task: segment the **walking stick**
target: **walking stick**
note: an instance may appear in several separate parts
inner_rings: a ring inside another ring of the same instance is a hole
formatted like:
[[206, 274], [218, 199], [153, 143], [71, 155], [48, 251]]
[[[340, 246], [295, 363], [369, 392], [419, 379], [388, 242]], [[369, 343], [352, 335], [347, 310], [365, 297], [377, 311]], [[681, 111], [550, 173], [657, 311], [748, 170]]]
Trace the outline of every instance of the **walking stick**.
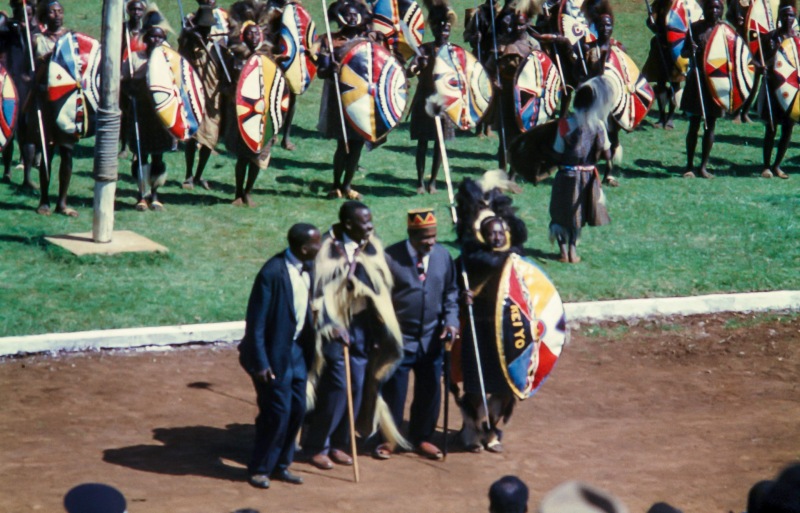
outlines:
[[451, 349], [452, 337], [448, 336], [445, 341], [445, 349], [443, 362], [444, 370], [444, 391], [443, 395], [444, 403], [444, 422], [443, 429], [444, 433], [443, 452], [443, 460], [446, 460], [448, 453], [448, 442], [449, 408], [450, 371]]
[[[334, 81], [337, 98], [337, 101], [341, 124], [343, 138], [345, 146], [345, 150], [349, 155], [349, 148], [342, 103], [340, 90], [339, 77], [337, 73], [334, 73]], [[334, 57], [334, 50], [329, 19], [328, 20], [327, 6], [325, 0], [322, 0], [324, 17], [327, 34], [327, 38], [331, 56], [331, 60], [335, 62]]]
[[351, 449], [353, 461], [354, 477], [356, 483], [360, 482], [359, 473], [358, 458], [356, 446], [355, 421], [351, 378], [351, 372], [349, 354], [349, 344], [343, 344], [347, 392], [347, 402], [349, 422], [350, 432]]
[[[44, 129], [42, 113], [38, 96], [35, 89], [31, 92], [34, 96], [34, 100], [36, 104], [38, 123], [40, 133], [42, 157], [45, 171], [45, 175], [49, 182], [50, 176], [49, 163], [47, 151], [46, 139]], [[24, 17], [25, 29], [28, 51], [30, 62], [31, 72], [35, 81], [36, 76], [36, 72], [32, 41], [29, 23], [29, 18], [27, 12], [27, 0], [22, 0]]]
[[[137, 174], [140, 197], [140, 199], [144, 199], [145, 189], [143, 165], [144, 165], [142, 158], [140, 135], [138, 119], [137, 102], [135, 97], [131, 95], [131, 104], [133, 108], [134, 128], [137, 150]], [[128, 64], [131, 81], [134, 77], [134, 71], [132, 61], [132, 54], [130, 40], [130, 31], [126, 26], [126, 42], [128, 57]]]
[[[693, 48], [692, 53], [692, 65], [694, 69], [697, 83], [699, 98], [704, 127], [706, 131], [708, 128], [704, 103], [702, 86], [700, 82], [700, 76], [697, 64], [696, 52]], [[687, 16], [687, 22], [688, 32], [693, 44], [694, 42], [694, 38], [691, 27], [692, 23], [689, 7], [685, 0], [683, 0]]]
[[434, 120], [437, 132], [437, 136], [442, 162], [442, 166], [444, 170], [450, 206], [451, 214], [454, 224], [457, 222], [457, 216], [455, 204], [454, 192], [450, 173], [449, 164], [444, 143], [444, 140], [442, 124], [440, 116], [437, 114], [434, 118]]
[[[489, 420], [489, 413], [483, 374], [479, 349], [477, 341], [477, 336], [473, 308], [471, 302], [467, 304], [469, 321], [475, 356], [476, 366], [479, 380], [482, 402], [486, 415], [486, 419], [483, 423], [483, 428], [484, 432], [488, 433], [490, 429]], [[466, 290], [470, 290], [468, 276], [462, 261], [462, 277], [464, 284]]]

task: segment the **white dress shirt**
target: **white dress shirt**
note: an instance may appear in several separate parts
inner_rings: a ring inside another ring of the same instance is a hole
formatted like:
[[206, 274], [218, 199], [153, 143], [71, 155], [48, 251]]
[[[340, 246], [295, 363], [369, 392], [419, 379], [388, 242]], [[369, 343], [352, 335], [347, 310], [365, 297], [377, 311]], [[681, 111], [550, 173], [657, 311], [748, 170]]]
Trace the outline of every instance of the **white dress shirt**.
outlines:
[[296, 319], [296, 329], [293, 340], [297, 340], [303, 328], [305, 321], [309, 299], [310, 277], [308, 272], [304, 272], [302, 263], [288, 248], [285, 253], [287, 266], [292, 287], [294, 308]]
[[[418, 261], [418, 258], [420, 254], [411, 244], [409, 240], [406, 240], [406, 246], [412, 261], [416, 265]], [[430, 258], [430, 253], [425, 253], [422, 259], [425, 272], [427, 273], [428, 269], [428, 265]]]

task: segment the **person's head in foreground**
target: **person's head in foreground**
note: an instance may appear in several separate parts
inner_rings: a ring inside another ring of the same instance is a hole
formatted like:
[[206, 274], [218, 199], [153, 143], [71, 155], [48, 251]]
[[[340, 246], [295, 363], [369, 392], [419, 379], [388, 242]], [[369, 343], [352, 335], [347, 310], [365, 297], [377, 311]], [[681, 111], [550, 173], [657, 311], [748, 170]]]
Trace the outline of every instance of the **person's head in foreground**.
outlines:
[[490, 503], [489, 508], [489, 513], [526, 513], [529, 494], [528, 487], [517, 476], [507, 475], [494, 482], [489, 489], [489, 499]]

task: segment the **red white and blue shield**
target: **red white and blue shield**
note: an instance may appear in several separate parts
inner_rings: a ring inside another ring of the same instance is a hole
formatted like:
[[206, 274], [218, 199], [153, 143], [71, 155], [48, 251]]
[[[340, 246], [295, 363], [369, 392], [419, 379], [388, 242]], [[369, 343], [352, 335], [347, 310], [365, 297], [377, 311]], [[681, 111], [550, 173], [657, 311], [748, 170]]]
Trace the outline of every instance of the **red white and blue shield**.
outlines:
[[681, 56], [685, 41], [689, 28], [689, 24], [703, 19], [703, 12], [701, 7], [697, 0], [673, 0], [666, 18], [667, 41], [669, 45], [671, 62], [685, 75], [688, 68], [688, 59]]
[[729, 26], [723, 23], [718, 25], [713, 29], [706, 46], [703, 62], [704, 70], [710, 93], [715, 103], [731, 114], [739, 110], [747, 99], [752, 91], [754, 79], [754, 67], [751, 61], [752, 55], [746, 42]]
[[506, 261], [498, 287], [496, 317], [495, 323], [497, 348], [503, 373], [512, 392], [521, 400], [528, 398], [537, 391], [553, 368], [567, 340], [565, 311], [559, 294], [552, 282], [535, 263], [513, 253]]
[[18, 93], [11, 77], [3, 66], [0, 64], [0, 151], [12, 140], [17, 121], [20, 106]]
[[439, 49], [434, 62], [433, 75], [437, 98], [439, 108], [447, 115], [457, 128], [464, 130], [473, 129], [479, 123], [490, 103], [492, 94], [491, 82], [484, 68], [471, 53], [456, 45], [447, 43]]
[[514, 104], [517, 123], [523, 133], [531, 128], [554, 118], [557, 114], [557, 110], [562, 92], [562, 82], [557, 68], [549, 56], [538, 50], [534, 50], [517, 70], [514, 85]]
[[289, 94], [287, 85], [279, 66], [266, 56], [262, 55], [253, 55], [246, 62], [241, 72], [236, 91], [236, 110], [237, 122], [242, 138], [249, 149], [255, 153], [260, 152], [271, 138], [278, 134], [288, 108]]
[[201, 80], [189, 63], [175, 51], [166, 45], [160, 45], [151, 53], [147, 66], [146, 81], [158, 116], [169, 132], [180, 141], [186, 141], [196, 133], [205, 114], [205, 94]]
[[654, 91], [631, 58], [622, 49], [612, 45], [606, 61], [604, 74], [610, 81], [614, 95], [614, 103], [612, 114], [621, 127], [627, 131], [631, 131], [642, 122], [651, 107], [654, 100]]
[[350, 48], [342, 60], [340, 68], [340, 87], [342, 104], [345, 118], [352, 128], [368, 141], [374, 142], [382, 138], [398, 124], [406, 108], [408, 90], [408, 86], [403, 67], [384, 47], [369, 41], [362, 41]]
[[278, 42], [278, 54], [288, 58], [280, 63], [292, 93], [299, 95], [306, 91], [317, 73], [316, 58], [318, 48], [315, 24], [307, 10], [303, 6], [296, 3], [288, 3], [284, 9], [281, 20], [281, 25]]
[[77, 138], [93, 135], [94, 129], [95, 113], [99, 105], [100, 67], [100, 42], [81, 33], [70, 32], [60, 37], [56, 42], [47, 71], [47, 89], [48, 99], [51, 103], [57, 127], [64, 133], [73, 135]]
[[421, 45], [423, 40], [425, 19], [422, 10], [414, 0], [376, 0], [372, 5], [373, 16], [372, 23], [373, 29], [383, 34], [396, 54], [400, 55], [407, 60], [415, 54], [415, 49]]

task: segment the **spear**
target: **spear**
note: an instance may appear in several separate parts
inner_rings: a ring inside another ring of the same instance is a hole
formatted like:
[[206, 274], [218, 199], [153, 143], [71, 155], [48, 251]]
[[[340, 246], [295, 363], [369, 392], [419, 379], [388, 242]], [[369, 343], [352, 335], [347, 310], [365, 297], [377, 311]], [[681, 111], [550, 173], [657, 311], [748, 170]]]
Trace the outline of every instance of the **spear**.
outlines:
[[[44, 130], [43, 119], [38, 97], [35, 92], [30, 93], [33, 94], [35, 101], [42, 148], [42, 157], [46, 176], [49, 181], [50, 174], [45, 133]], [[33, 54], [33, 49], [32, 40], [30, 32], [29, 20], [27, 12], [27, 0], [22, 0], [23, 6], [24, 20], [28, 51], [30, 59], [31, 72], [34, 78], [36, 74], [35, 62]]]
[[[349, 148], [346, 128], [345, 123], [340, 88], [338, 73], [334, 73], [334, 83], [337, 97], [337, 101], [341, 124], [342, 126], [342, 132], [346, 153], [349, 153]], [[327, 6], [325, 0], [322, 0], [324, 17], [327, 34], [327, 38], [331, 56], [331, 60], [334, 60], [334, 49], [329, 20], [327, 10]]]

